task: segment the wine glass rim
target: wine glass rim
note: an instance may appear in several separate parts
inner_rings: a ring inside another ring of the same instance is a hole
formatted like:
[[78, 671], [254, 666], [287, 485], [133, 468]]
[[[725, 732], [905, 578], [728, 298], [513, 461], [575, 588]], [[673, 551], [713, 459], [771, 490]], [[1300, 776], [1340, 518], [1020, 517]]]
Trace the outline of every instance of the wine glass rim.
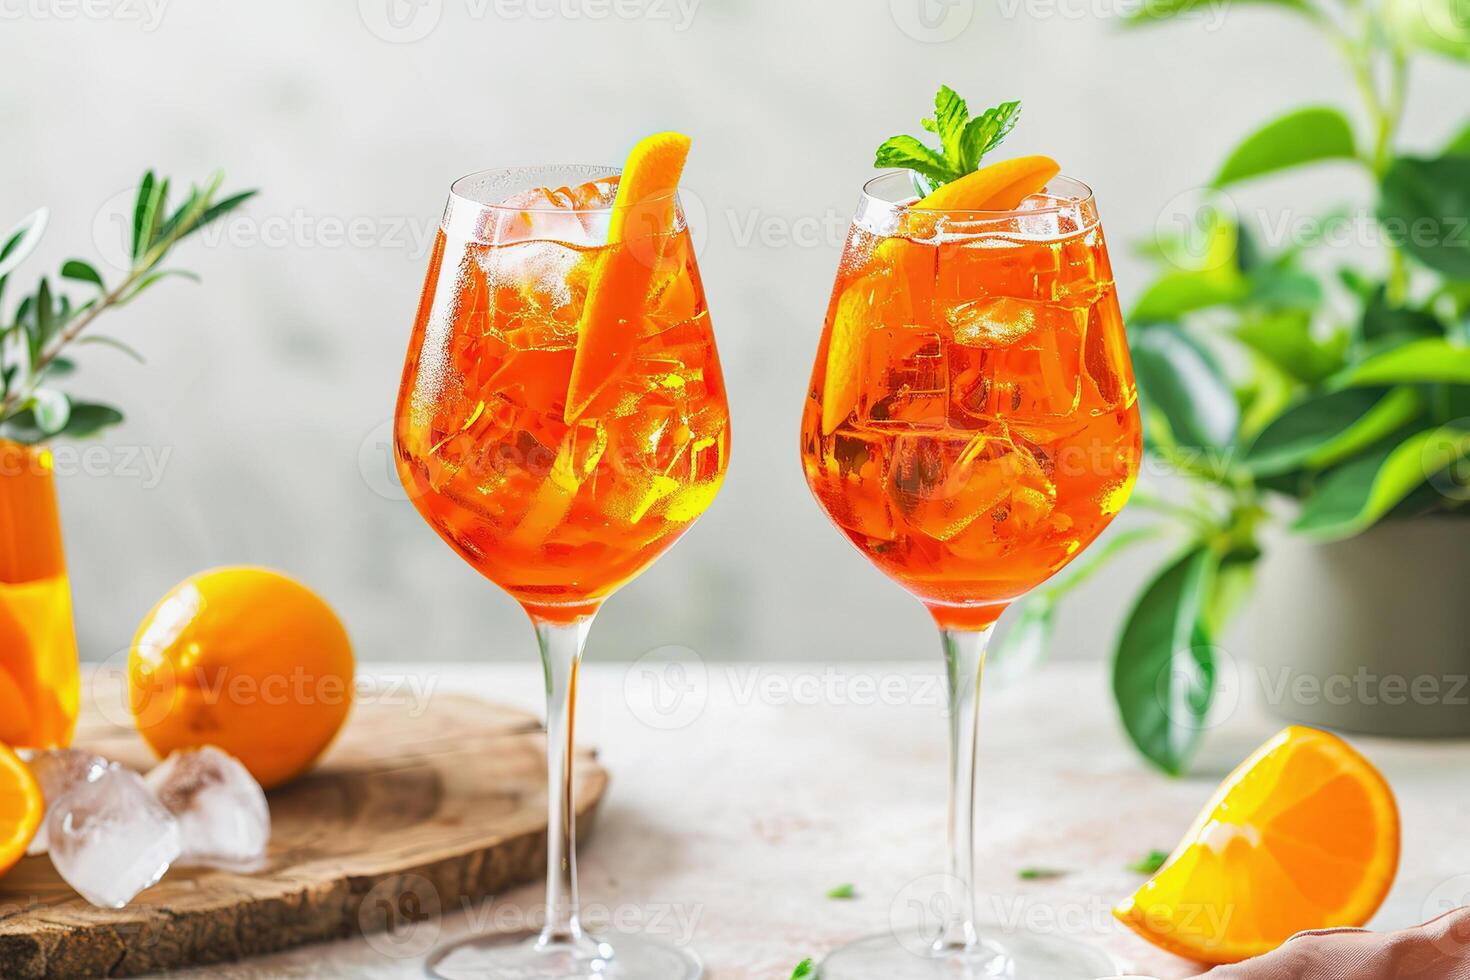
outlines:
[[[525, 206], [505, 203], [505, 198], [539, 186], [568, 186], [553, 181], [541, 182], [524, 180], [534, 174], [577, 174], [584, 178], [584, 182], [622, 175], [622, 168], [602, 165], [562, 163], [555, 164], [492, 168], [472, 172], [455, 179], [450, 186], [451, 201], [473, 208], [492, 213], [570, 214], [609, 214], [615, 211], [677, 197], [677, 190], [647, 196], [639, 201], [588, 208], [565, 208], [550, 206]], [[499, 186], [506, 192], [499, 200], [491, 201], [477, 195], [472, 188], [487, 189]]]
[[995, 221], [1017, 217], [1070, 212], [1094, 203], [1094, 191], [1084, 182], [1065, 174], [1059, 174], [1051, 179], [1043, 190], [1058, 184], [1070, 185], [1076, 192], [1066, 196], [1065, 200], [1051, 206], [1004, 210], [919, 208], [889, 199], [876, 193], [874, 185], [901, 175], [908, 176], [912, 171], [890, 168], [864, 182], [861, 192], [864, 200], [876, 206], [916, 214], [953, 216], [963, 216], [970, 221]]

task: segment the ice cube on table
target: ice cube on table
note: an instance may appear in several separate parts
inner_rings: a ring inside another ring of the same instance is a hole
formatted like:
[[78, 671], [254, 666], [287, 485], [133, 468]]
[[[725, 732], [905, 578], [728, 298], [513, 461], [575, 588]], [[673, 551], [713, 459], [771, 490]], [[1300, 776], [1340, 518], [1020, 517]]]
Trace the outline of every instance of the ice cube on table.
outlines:
[[176, 862], [182, 866], [208, 866], [240, 871], [251, 870], [263, 863], [271, 831], [270, 813], [264, 792], [242, 763], [217, 747], [207, 746], [198, 749], [175, 752], [146, 775], [146, 784], [178, 822], [181, 836], [181, 854]]
[[[107, 769], [108, 761], [101, 757], [83, 750], [66, 748], [45, 750], [29, 754], [26, 760], [40, 787], [48, 809], [55, 805], [69, 792], [78, 785], [98, 778]], [[41, 824], [26, 853], [32, 856], [46, 853], [49, 846], [45, 820]]]
[[51, 859], [60, 876], [93, 905], [106, 908], [124, 908], [138, 893], [158, 881], [180, 854], [180, 824], [160, 802], [137, 773], [111, 762], [96, 778], [78, 783], [49, 809], [46, 821]]

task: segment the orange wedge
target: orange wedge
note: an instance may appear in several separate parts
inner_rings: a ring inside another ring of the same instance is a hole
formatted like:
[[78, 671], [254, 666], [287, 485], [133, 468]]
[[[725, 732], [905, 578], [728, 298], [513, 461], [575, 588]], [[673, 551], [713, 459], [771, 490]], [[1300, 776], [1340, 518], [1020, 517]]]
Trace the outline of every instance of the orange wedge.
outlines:
[[822, 435], [830, 435], [848, 416], [857, 404], [861, 391], [862, 363], [867, 337], [881, 321], [875, 314], [881, 307], [902, 298], [895, 285], [893, 270], [885, 268], [852, 281], [837, 300], [828, 348], [822, 399]]
[[44, 803], [40, 787], [30, 770], [9, 747], [0, 744], [0, 876], [9, 870], [24, 854], [39, 826], [44, 813]]
[[589, 282], [563, 417], [571, 425], [627, 366], [639, 334], [636, 322], [646, 304], [652, 278], [675, 220], [675, 194], [691, 142], [684, 134], [668, 132], [647, 137], [636, 145], [628, 157], [621, 176], [611, 216], [607, 249], [601, 256]]
[[1042, 190], [1060, 171], [1059, 165], [1049, 157], [1032, 155], [994, 163], [940, 187], [910, 207], [919, 210], [968, 211], [1002, 211], [1014, 209], [1027, 197]]
[[1314, 729], [1291, 726], [1267, 742], [1226, 779], [1161, 871], [1114, 910], [1114, 915], [1148, 941], [1177, 955], [1212, 964], [1232, 963], [1271, 951], [1301, 930], [1363, 926], [1381, 905], [1396, 874], [1399, 857], [1399, 821], [1393, 793], [1379, 771], [1339, 737]]

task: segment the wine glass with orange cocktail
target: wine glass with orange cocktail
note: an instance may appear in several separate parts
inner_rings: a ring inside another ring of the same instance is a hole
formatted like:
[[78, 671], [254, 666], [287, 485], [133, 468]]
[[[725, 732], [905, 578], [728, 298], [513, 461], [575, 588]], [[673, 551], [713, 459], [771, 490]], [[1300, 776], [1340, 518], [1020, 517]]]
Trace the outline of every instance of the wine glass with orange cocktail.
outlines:
[[408, 354], [396, 414], [396, 464], [421, 516], [469, 563], [519, 601], [535, 625], [546, 675], [549, 821], [546, 925], [536, 933], [479, 937], [437, 953], [429, 967], [439, 977], [690, 979], [702, 975], [697, 956], [638, 935], [590, 936], [578, 915], [571, 768], [576, 679], [587, 632], [604, 600], [660, 556], [711, 503], [722, 481], [729, 452], [729, 420], [724, 386], [693, 249], [675, 191], [689, 145], [687, 137], [667, 132], [640, 142], [620, 174], [612, 168], [564, 166], [482, 172], [456, 181], [438, 234]]
[[1021, 157], [977, 169], [980, 157], [1007, 134], [1020, 107], [1013, 102], [971, 119], [963, 100], [945, 87], [925, 127], [940, 136], [944, 149], [935, 152], [914, 137], [896, 137], [879, 150], [879, 166], [902, 166], [867, 183], [844, 250], [802, 418], [801, 456], [808, 483], [828, 517], [870, 561], [926, 604], [941, 631], [950, 699], [950, 863], [932, 929], [887, 934], [853, 944], [830, 955], [817, 972], [826, 980], [987, 977], [1039, 980], [1090, 978], [1117, 972], [1106, 954], [1059, 937], [983, 929], [976, 924], [973, 882], [974, 774], [980, 676], [992, 627], [1008, 604], [1059, 571], [1101, 533], [1128, 499], [1141, 459], [1141, 427], [1119, 304], [1092, 193], [1044, 157]]

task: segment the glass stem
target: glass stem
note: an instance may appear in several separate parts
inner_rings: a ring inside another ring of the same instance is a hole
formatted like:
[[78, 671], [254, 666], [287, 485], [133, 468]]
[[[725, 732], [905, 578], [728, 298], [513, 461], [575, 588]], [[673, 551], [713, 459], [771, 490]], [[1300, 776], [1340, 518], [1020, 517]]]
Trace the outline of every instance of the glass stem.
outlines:
[[948, 830], [949, 852], [948, 886], [950, 890], [946, 923], [935, 945], [936, 952], [973, 949], [978, 943], [975, 923], [974, 849], [975, 793], [977, 730], [980, 685], [991, 629], [977, 631], [941, 630], [947, 680], [950, 753]]
[[575, 809], [573, 797], [573, 755], [577, 678], [587, 636], [593, 619], [590, 615], [565, 623], [549, 622], [533, 617], [543, 662], [547, 703], [546, 734], [548, 816], [547, 833], [547, 876], [545, 924], [537, 940], [537, 948], [585, 948], [591, 955], [596, 947], [584, 932], [579, 917], [575, 848]]

